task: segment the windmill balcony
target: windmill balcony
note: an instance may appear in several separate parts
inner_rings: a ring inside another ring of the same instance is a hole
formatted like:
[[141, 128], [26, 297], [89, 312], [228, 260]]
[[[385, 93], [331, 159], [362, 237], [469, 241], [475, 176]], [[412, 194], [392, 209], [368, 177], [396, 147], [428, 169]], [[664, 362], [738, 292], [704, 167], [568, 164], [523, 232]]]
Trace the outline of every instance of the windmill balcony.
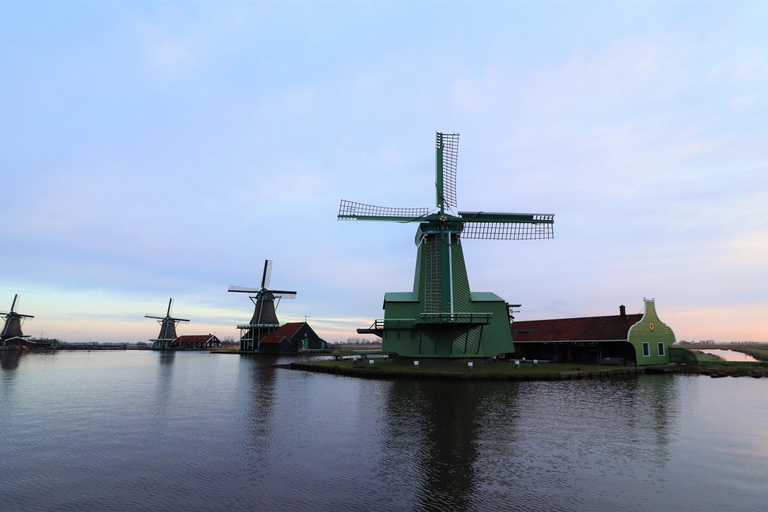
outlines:
[[416, 323], [415, 319], [411, 318], [407, 318], [403, 319], [377, 319], [371, 327], [371, 329], [380, 330], [384, 329], [391, 330], [409, 330], [413, 328]]
[[278, 324], [242, 324], [237, 326], [238, 329], [249, 329], [254, 328], [258, 329], [267, 328], [277, 328], [281, 326]]
[[427, 324], [454, 324], [477, 325], [485, 325], [491, 323], [493, 314], [483, 312], [455, 313], [446, 312], [444, 313], [422, 313], [418, 320], [412, 318], [398, 319], [377, 319], [367, 331], [400, 330], [412, 330], [416, 325]]
[[455, 313], [445, 312], [437, 313], [421, 313], [419, 323], [422, 324], [461, 324], [482, 325], [491, 323], [493, 314], [484, 312]]

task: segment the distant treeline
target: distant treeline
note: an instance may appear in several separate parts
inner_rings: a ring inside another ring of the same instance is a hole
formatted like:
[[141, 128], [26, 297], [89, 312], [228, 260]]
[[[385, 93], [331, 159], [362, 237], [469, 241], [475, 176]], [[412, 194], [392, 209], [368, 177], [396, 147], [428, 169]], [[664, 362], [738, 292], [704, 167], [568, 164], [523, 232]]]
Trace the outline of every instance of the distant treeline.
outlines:
[[128, 343], [101, 343], [97, 342], [77, 343], [61, 342], [57, 348], [61, 350], [126, 350]]
[[376, 339], [356, 337], [351, 337], [346, 339], [346, 341], [338, 342], [338, 344], [363, 345], [381, 345], [381, 339]]
[[764, 342], [748, 341], [717, 342], [713, 340], [706, 340], [692, 341], [681, 340], [675, 344], [682, 345], [751, 345], [764, 344]]

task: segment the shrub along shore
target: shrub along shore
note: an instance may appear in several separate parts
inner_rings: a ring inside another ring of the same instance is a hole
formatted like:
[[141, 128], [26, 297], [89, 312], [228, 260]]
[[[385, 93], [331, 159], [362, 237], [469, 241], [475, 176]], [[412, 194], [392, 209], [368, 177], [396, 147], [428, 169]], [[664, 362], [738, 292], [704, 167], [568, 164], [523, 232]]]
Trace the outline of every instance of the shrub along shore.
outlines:
[[614, 379], [645, 374], [666, 374], [707, 375], [714, 378], [727, 376], [736, 377], [747, 376], [757, 378], [768, 377], [768, 363], [763, 362], [753, 363], [704, 362], [696, 365], [636, 366], [632, 367], [618, 366], [541, 363], [524, 362], [518, 367], [512, 363], [503, 361], [493, 362], [475, 363], [471, 368], [467, 366], [421, 366], [416, 369], [413, 365], [395, 364], [389, 359], [377, 358], [372, 365], [367, 358], [357, 362], [349, 360], [320, 360], [305, 362], [294, 362], [277, 366], [298, 370], [377, 379], [401, 379], [480, 380], [517, 380], [521, 381], [546, 380]]

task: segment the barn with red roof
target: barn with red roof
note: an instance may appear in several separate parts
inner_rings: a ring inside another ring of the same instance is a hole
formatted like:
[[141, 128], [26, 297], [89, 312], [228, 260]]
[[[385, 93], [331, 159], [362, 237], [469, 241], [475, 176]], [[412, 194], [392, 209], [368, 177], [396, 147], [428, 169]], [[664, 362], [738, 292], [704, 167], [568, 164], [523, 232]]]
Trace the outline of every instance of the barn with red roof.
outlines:
[[302, 350], [322, 350], [326, 348], [326, 342], [318, 336], [312, 328], [305, 322], [288, 323], [270, 332], [260, 340], [258, 347], [259, 352], [296, 352]]
[[184, 335], [176, 337], [169, 345], [169, 348], [173, 350], [196, 350], [207, 349], [217, 347], [221, 347], [222, 343], [215, 335], [211, 334], [205, 335]]
[[531, 359], [550, 360], [554, 362], [598, 362], [610, 364], [643, 365], [670, 364], [670, 349], [675, 340], [674, 332], [657, 317], [654, 300], [645, 299], [643, 313], [627, 314], [624, 306], [620, 306], [620, 315], [524, 321], [515, 321], [512, 325], [513, 339], [516, 357]]

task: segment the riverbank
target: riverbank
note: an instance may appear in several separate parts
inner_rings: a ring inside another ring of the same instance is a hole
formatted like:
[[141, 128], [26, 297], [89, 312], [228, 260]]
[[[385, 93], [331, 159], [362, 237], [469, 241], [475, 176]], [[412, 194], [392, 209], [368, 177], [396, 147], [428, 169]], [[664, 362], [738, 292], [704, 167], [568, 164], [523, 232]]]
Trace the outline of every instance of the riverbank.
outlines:
[[700, 350], [693, 350], [696, 356], [700, 363], [709, 362], [723, 362], [724, 359], [716, 355], [711, 354], [704, 352]]
[[730, 350], [743, 353], [753, 357], [759, 361], [764, 362], [768, 362], [768, 349], [762, 348], [739, 348], [730, 348]]
[[333, 352], [329, 349], [304, 349], [294, 352], [257, 351], [245, 351], [237, 349], [216, 348], [210, 350], [210, 353], [215, 354], [229, 354], [250, 355], [273, 356], [271, 357], [280, 356], [280, 357], [291, 356], [320, 355], [353, 355], [353, 353], [345, 353]]
[[530, 362], [524, 362], [518, 367], [511, 363], [505, 362], [479, 364], [471, 366], [423, 366], [416, 369], [412, 366], [398, 365], [387, 359], [376, 359], [373, 365], [366, 360], [355, 362], [350, 360], [328, 361], [294, 362], [278, 366], [291, 369], [374, 379], [451, 380], [559, 380], [606, 379], [623, 377], [645, 373], [647, 367], [608, 367], [601, 365], [584, 365], [545, 363], [534, 364]]
[[517, 367], [512, 363], [502, 362], [482, 364], [471, 367], [455, 367], [423, 366], [417, 369], [411, 366], [393, 364], [392, 360], [378, 359], [373, 363], [348, 361], [328, 361], [293, 362], [277, 366], [289, 369], [324, 373], [370, 379], [452, 380], [512, 380], [516, 381], [555, 380], [612, 379], [647, 374], [707, 375], [714, 378], [725, 377], [739, 377], [768, 378], [768, 363], [751, 363], [705, 362], [695, 365], [642, 366], [638, 367], [607, 367], [603, 365], [585, 365], [542, 363], [535, 365], [528, 361]]
[[706, 375], [714, 378], [729, 377], [739, 377], [768, 378], [768, 363], [764, 362], [718, 362], [702, 362], [697, 365], [679, 365], [675, 367], [671, 373], [687, 375]]

